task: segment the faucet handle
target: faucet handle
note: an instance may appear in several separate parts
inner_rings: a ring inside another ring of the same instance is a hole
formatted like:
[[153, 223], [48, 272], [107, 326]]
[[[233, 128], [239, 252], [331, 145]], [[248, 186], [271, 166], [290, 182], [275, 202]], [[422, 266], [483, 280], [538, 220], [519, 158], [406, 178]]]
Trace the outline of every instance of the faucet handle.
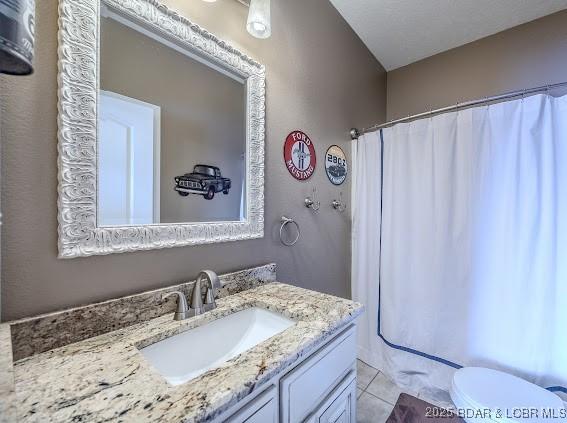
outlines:
[[177, 307], [176, 311], [174, 315], [174, 320], [183, 320], [189, 317], [189, 310], [186, 298], [183, 292], [177, 291], [173, 291], [168, 293], [162, 294], [162, 301], [171, 296], [177, 295]]
[[205, 297], [204, 305], [208, 305], [212, 304], [214, 309], [216, 306], [214, 291], [210, 288], [207, 288], [206, 294]]
[[201, 285], [201, 278], [198, 277], [194, 285], [193, 290], [191, 296], [191, 308], [192, 312], [196, 315], [202, 314], [203, 310], [203, 303]]

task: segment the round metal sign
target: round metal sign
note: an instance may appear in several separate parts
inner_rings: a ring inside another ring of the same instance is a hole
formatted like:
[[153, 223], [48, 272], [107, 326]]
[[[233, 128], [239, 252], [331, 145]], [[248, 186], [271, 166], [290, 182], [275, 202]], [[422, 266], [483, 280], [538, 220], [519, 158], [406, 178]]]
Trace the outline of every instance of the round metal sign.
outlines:
[[312, 141], [304, 132], [296, 130], [290, 133], [287, 137], [284, 144], [284, 158], [286, 166], [291, 175], [298, 180], [307, 180], [314, 172], [316, 165], [316, 155], [314, 146]]
[[325, 165], [326, 173], [331, 183], [335, 185], [341, 185], [345, 180], [347, 176], [348, 169], [346, 157], [342, 149], [336, 145], [332, 145], [326, 152], [325, 161]]
[[35, 4], [34, 0], [0, 0], [0, 73], [4, 73], [14, 75], [30, 75], [33, 71], [32, 61], [33, 59], [34, 37], [34, 28]]

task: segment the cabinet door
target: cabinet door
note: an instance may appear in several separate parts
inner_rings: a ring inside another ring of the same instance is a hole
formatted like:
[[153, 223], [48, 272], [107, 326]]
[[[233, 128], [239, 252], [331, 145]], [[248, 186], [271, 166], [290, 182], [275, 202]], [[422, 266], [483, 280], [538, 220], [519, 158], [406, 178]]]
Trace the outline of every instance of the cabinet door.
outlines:
[[308, 420], [311, 423], [356, 423], [356, 377], [354, 372], [347, 376], [327, 398], [313, 414]]
[[277, 407], [277, 402], [275, 398], [266, 403], [252, 415], [245, 420], [246, 423], [277, 423], [277, 416], [278, 412]]
[[346, 376], [355, 369], [356, 357], [356, 335], [354, 331], [354, 327], [350, 327], [282, 378], [280, 382], [280, 392], [281, 414], [282, 423], [299, 423], [304, 421], [306, 417], [312, 415], [314, 410], [329, 396]]
[[317, 423], [356, 423], [356, 380], [353, 380], [346, 389], [339, 394], [333, 402], [322, 414]]
[[278, 423], [278, 410], [277, 391], [275, 387], [272, 387], [264, 392], [244, 406], [243, 408], [226, 420], [226, 422], [233, 423]]

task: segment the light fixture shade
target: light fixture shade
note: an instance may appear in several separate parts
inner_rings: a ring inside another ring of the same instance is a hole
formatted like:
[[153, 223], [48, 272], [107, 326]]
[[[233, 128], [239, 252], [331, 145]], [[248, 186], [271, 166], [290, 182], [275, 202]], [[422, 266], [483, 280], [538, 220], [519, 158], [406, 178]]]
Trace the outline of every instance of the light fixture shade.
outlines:
[[270, 0], [251, 0], [249, 9], [249, 13], [247, 23], [247, 31], [253, 36], [257, 38], [264, 39], [269, 38], [271, 34], [271, 23]]

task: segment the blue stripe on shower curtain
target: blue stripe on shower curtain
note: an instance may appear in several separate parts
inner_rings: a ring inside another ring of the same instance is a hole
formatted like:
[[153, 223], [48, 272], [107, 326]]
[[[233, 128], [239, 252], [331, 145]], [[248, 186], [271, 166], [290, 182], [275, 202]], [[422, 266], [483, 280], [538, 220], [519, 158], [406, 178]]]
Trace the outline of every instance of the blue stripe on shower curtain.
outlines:
[[[381, 308], [380, 304], [381, 292], [381, 268], [382, 236], [382, 222], [383, 200], [383, 187], [384, 165], [384, 144], [383, 131], [381, 128], [380, 132], [381, 154], [380, 158], [381, 160], [380, 204], [380, 228], [379, 247], [380, 254], [379, 258], [378, 293], [379, 297], [378, 301], [377, 324], [377, 334], [388, 347], [413, 354], [457, 369], [463, 368], [463, 366], [448, 360], [407, 347], [395, 344], [387, 340], [381, 332], [381, 317], [380, 312]], [[547, 387], [546, 389], [552, 392], [558, 392], [567, 393], [567, 388], [560, 386]]]
[[381, 294], [380, 290], [381, 286], [381, 262], [382, 240], [382, 223], [383, 201], [383, 187], [384, 165], [384, 145], [383, 130], [380, 130], [381, 156], [381, 167], [380, 198], [380, 222], [379, 226], [380, 228], [379, 247], [380, 255], [379, 259], [378, 292], [379, 297], [378, 302], [378, 335], [388, 347], [414, 354], [452, 367], [458, 369], [464, 367], [445, 359], [410, 348], [394, 344], [386, 339], [381, 332], [380, 302]]

